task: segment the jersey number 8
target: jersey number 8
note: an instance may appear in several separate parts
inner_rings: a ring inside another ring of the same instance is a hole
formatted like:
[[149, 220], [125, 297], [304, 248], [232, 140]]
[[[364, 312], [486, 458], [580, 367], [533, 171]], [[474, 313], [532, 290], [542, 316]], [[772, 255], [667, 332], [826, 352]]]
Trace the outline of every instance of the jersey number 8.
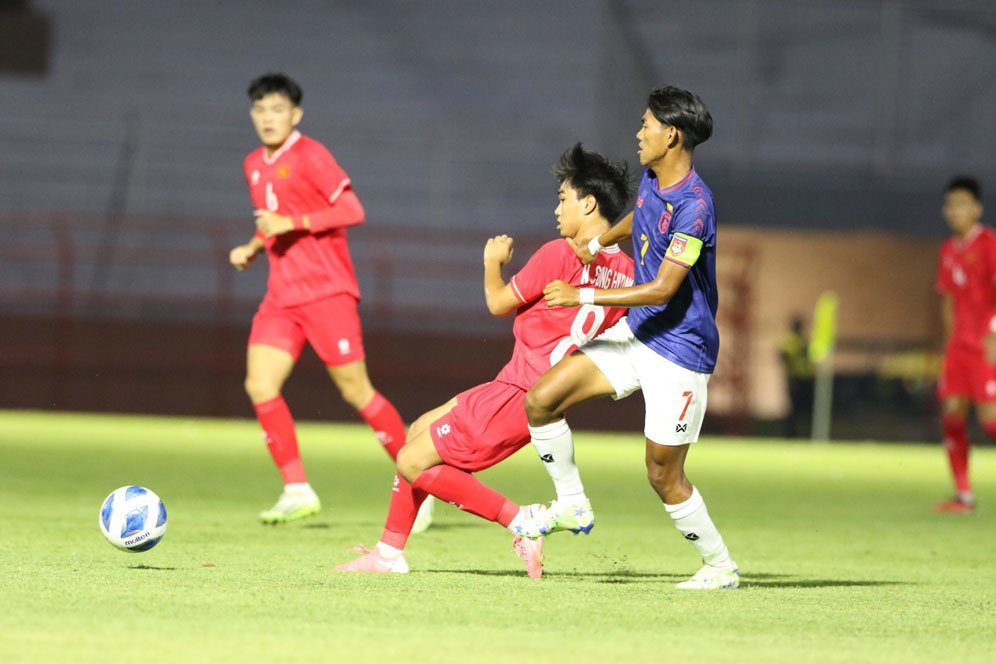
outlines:
[[[581, 306], [572, 323], [570, 335], [562, 339], [551, 353], [550, 360], [552, 366], [558, 363], [566, 354], [569, 348], [573, 346], [579, 347], [591, 340], [595, 337], [605, 319], [605, 310], [601, 305], [586, 304]], [[591, 323], [586, 325], [590, 317]]]

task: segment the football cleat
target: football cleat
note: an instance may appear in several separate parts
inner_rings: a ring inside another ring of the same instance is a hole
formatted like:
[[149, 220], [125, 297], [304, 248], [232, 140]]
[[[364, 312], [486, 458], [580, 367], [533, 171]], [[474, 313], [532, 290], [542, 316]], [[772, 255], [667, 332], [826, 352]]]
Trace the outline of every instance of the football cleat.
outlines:
[[974, 501], [964, 499], [958, 496], [956, 496], [949, 500], [937, 503], [933, 507], [934, 511], [938, 513], [952, 513], [969, 514], [974, 513], [976, 506]]
[[538, 579], [542, 577], [543, 569], [542, 565], [543, 561], [543, 545], [544, 539], [541, 537], [534, 539], [517, 535], [513, 540], [513, 549], [517, 556], [521, 559], [525, 566], [529, 578]]
[[410, 532], [412, 534], [418, 534], [426, 531], [432, 524], [434, 512], [435, 498], [430, 494], [423, 502], [418, 511]]
[[706, 564], [688, 580], [677, 584], [676, 587], [682, 589], [706, 590], [727, 589], [735, 589], [740, 587], [740, 575], [736, 564], [731, 562], [729, 566], [716, 567]]
[[262, 523], [267, 524], [283, 523], [296, 520], [315, 515], [320, 511], [320, 502], [317, 496], [313, 491], [301, 492], [290, 492], [285, 490], [273, 507], [260, 513], [259, 518]]
[[588, 534], [594, 526], [595, 516], [590, 501], [586, 498], [581, 502], [553, 501], [548, 508], [542, 509], [538, 515], [524, 522], [516, 532], [520, 535], [527, 537], [534, 537], [543, 536], [560, 531], [569, 531], [575, 534], [581, 533]]
[[341, 572], [370, 573], [409, 573], [409, 567], [403, 553], [388, 558], [382, 555], [376, 547], [371, 550], [359, 545], [351, 550], [363, 554], [351, 562], [334, 567], [334, 571]]

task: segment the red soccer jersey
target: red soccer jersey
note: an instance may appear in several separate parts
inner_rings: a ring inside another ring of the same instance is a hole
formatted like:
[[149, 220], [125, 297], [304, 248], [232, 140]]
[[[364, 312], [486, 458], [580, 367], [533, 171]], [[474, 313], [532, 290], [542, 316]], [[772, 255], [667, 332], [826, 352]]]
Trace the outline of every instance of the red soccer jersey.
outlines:
[[953, 302], [954, 325], [950, 345], [970, 346], [980, 351], [983, 337], [990, 329], [996, 309], [996, 232], [980, 223], [965, 239], [950, 238], [942, 245], [935, 287], [939, 292], [951, 297]]
[[244, 170], [254, 207], [296, 218], [299, 226], [302, 217], [308, 215], [311, 231], [296, 230], [265, 240], [269, 263], [268, 291], [280, 306], [294, 306], [344, 292], [359, 299], [359, 290], [347, 243], [346, 226], [363, 223], [363, 211], [351, 190], [349, 177], [322, 144], [294, 131], [279, 149], [268, 155], [265, 146], [253, 151], [244, 159]]
[[511, 280], [512, 289], [522, 304], [516, 315], [513, 328], [515, 343], [511, 359], [495, 379], [528, 390], [544, 372], [579, 346], [592, 339], [617, 322], [626, 312], [626, 308], [585, 305], [578, 307], [548, 307], [543, 296], [543, 289], [551, 281], [562, 280], [576, 287], [611, 288], [633, 285], [634, 261], [616, 246], [608, 247], [600, 252], [592, 264], [584, 266], [564, 239], [557, 239], [543, 245]]

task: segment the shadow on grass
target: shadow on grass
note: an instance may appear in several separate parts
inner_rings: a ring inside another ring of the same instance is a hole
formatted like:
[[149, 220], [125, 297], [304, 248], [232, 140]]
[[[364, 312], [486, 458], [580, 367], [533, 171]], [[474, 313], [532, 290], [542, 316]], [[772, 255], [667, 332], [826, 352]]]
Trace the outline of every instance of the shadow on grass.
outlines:
[[[742, 579], [741, 588], [813, 588], [836, 587], [869, 587], [899, 585], [909, 585], [909, 582], [899, 581], [829, 579], [793, 579], [788, 575], [759, 573], [750, 575]], [[586, 579], [603, 584], [674, 583], [686, 580], [689, 575], [685, 573], [653, 573], [629, 571], [616, 571], [612, 572], [577, 572], [545, 573], [543, 578]], [[499, 577], [524, 577], [524, 572], [520, 570], [442, 569], [424, 570], [424, 573], [447, 573]]]
[[179, 569], [174, 567], [167, 567], [153, 566], [142, 564], [137, 565], [130, 565], [128, 569], [145, 570], [172, 571]]

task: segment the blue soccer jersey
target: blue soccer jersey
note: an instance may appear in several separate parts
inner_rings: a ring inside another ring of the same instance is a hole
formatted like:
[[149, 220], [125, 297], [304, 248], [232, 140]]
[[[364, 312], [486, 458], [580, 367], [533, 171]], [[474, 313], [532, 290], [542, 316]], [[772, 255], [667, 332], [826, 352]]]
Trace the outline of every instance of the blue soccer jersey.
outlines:
[[663, 260], [669, 260], [691, 269], [669, 302], [665, 305], [630, 308], [627, 319], [634, 336], [657, 353], [678, 365], [696, 372], [713, 373], [720, 344], [715, 318], [718, 305], [715, 258], [716, 254], [716, 224], [711, 191], [693, 169], [679, 183], [661, 190], [655, 177], [648, 168], [643, 174], [634, 211], [632, 236], [635, 247], [635, 284], [647, 283], [655, 280]]

